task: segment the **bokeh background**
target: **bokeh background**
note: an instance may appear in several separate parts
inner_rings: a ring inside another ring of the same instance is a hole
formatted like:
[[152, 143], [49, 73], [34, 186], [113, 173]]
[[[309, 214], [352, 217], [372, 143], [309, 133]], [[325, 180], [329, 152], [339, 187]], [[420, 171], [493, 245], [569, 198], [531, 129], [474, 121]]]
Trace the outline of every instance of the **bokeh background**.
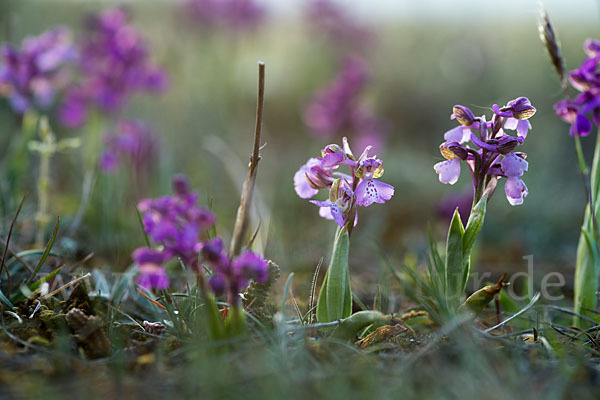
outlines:
[[[98, 175], [92, 199], [80, 226], [69, 230], [80, 204], [85, 160], [77, 151], [56, 155], [52, 161], [51, 214], [61, 215], [61, 248], [77, 253], [95, 252], [91, 266], [122, 270], [131, 264], [130, 252], [144, 243], [134, 207], [136, 200], [170, 193], [170, 177], [178, 171], [188, 175], [203, 204], [211, 206], [218, 219], [218, 233], [230, 238], [252, 142], [256, 104], [257, 60], [266, 62], [266, 89], [263, 156], [258, 174], [256, 203], [261, 224], [256, 247], [281, 266], [283, 273], [299, 272], [298, 286], [308, 287], [313, 270], [321, 257], [328, 258], [335, 225], [318, 217], [317, 208], [296, 196], [292, 181], [295, 171], [310, 157], [317, 156], [321, 148], [348, 135], [357, 153], [359, 144], [372, 139], [386, 168], [382, 180], [397, 187], [392, 201], [360, 210], [360, 222], [352, 237], [351, 266], [355, 286], [379, 283], [386, 275], [384, 259], [401, 268], [406, 256], [425, 260], [428, 228], [436, 238], [443, 241], [448, 222], [439, 205], [472, 190], [466, 169], [456, 186], [441, 185], [432, 165], [442, 159], [438, 149], [445, 131], [456, 125], [449, 118], [454, 103], [468, 106], [477, 114], [491, 114], [491, 106], [525, 95], [538, 110], [532, 121], [533, 128], [521, 150], [528, 154], [529, 170], [523, 178], [530, 190], [523, 206], [513, 207], [505, 200], [502, 183], [490, 203], [474, 266], [479, 270], [512, 273], [526, 270], [525, 255], [533, 255], [536, 272], [561, 271], [571, 280], [585, 197], [567, 127], [554, 113], [552, 105], [564, 96], [538, 35], [539, 2], [510, 0], [502, 2], [462, 1], [349, 0], [329, 2], [339, 15], [327, 23], [325, 12], [310, 12], [312, 0], [256, 0], [260, 13], [232, 19], [195, 15], [183, 1], [69, 1], [0, 0], [0, 41], [18, 45], [27, 35], [37, 35], [56, 24], [69, 27], [77, 41], [83, 34], [86, 15], [123, 4], [146, 41], [151, 59], [168, 71], [169, 85], [162, 94], [137, 94], [119, 114], [101, 117], [101, 123], [67, 130], [56, 120], [56, 109], [49, 110], [50, 121], [59, 138], [80, 137], [84, 142], [92, 129], [110, 131], [118, 118], [138, 118], [147, 122], [160, 138], [160, 151], [142, 179], [127, 168]], [[373, 136], [351, 131], [317, 134], [307, 124], [305, 113], [311, 101], [334, 80], [348, 56], [361, 57], [370, 72], [358, 98], [378, 123]], [[581, 46], [586, 38], [598, 36], [599, 5], [593, 0], [567, 2], [558, 0], [543, 2], [559, 35], [568, 70], [576, 68], [585, 57]], [[5, 227], [24, 192], [31, 192], [23, 215], [34, 215], [38, 156], [27, 154], [29, 167], [9, 193], [4, 190], [2, 216]], [[8, 101], [0, 99], [0, 158], [8, 157], [16, 125]], [[594, 134], [582, 141], [590, 161], [595, 138]], [[20, 234], [24, 242], [30, 234], [24, 226]]]

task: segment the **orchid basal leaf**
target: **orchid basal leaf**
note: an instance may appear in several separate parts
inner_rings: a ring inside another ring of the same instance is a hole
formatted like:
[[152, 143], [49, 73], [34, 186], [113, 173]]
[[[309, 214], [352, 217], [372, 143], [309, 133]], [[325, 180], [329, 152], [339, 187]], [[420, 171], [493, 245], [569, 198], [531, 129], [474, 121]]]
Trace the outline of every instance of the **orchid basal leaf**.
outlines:
[[446, 285], [446, 296], [449, 301], [455, 302], [460, 300], [462, 293], [462, 285], [464, 268], [465, 266], [463, 252], [463, 237], [465, 232], [460, 217], [458, 210], [455, 210], [448, 233], [446, 248], [445, 273]]
[[317, 318], [318, 322], [330, 322], [345, 318], [351, 315], [352, 311], [352, 298], [350, 285], [348, 264], [349, 246], [349, 235], [347, 229], [343, 227], [339, 227], [336, 232], [331, 261], [321, 288], [317, 305]]

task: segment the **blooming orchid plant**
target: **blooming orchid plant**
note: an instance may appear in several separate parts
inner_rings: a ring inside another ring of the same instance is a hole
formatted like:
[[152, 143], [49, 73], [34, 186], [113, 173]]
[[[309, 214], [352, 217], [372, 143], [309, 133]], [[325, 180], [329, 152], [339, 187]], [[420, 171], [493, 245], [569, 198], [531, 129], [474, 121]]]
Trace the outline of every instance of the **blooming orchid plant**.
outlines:
[[[323, 218], [334, 220], [338, 227], [335, 237], [331, 261], [322, 285], [317, 305], [317, 319], [321, 322], [327, 322], [350, 316], [352, 309], [352, 298], [348, 270], [349, 236], [358, 219], [358, 206], [367, 207], [374, 203], [384, 203], [393, 197], [394, 187], [378, 180], [383, 174], [383, 162], [375, 156], [370, 156], [371, 147], [367, 146], [357, 159], [354, 155], [345, 137], [342, 146], [330, 144], [323, 149], [319, 158], [312, 158], [295, 173], [294, 180], [295, 191], [301, 198], [308, 199], [313, 197], [322, 189], [329, 189], [329, 199], [324, 201], [310, 200], [310, 202], [320, 207], [319, 214]], [[350, 174], [336, 172], [340, 166], [348, 166]]]
[[[510, 205], [520, 205], [528, 194], [528, 190], [521, 177], [528, 168], [525, 153], [513, 151], [523, 143], [531, 126], [529, 119], [537, 112], [526, 97], [520, 97], [509, 102], [503, 108], [495, 104], [492, 108], [494, 114], [490, 122], [484, 116], [475, 117], [471, 110], [461, 105], [454, 106], [451, 118], [458, 122], [459, 126], [447, 131], [444, 136], [445, 142], [440, 145], [440, 151], [446, 160], [436, 163], [433, 167], [442, 183], [453, 184], [458, 181], [462, 162], [466, 163], [472, 177], [474, 193], [472, 207], [466, 226], [462, 224], [458, 208], [454, 213], [448, 233], [444, 265], [439, 267], [439, 271], [443, 271], [442, 287], [447, 301], [451, 308], [457, 309], [463, 296], [470, 270], [470, 254], [477, 236], [482, 226], [486, 211], [486, 203], [495, 190], [498, 180], [506, 178], [505, 193]], [[510, 135], [505, 131], [516, 131], [516, 136]]]
[[[197, 273], [200, 289], [204, 294], [214, 336], [218, 338], [228, 334], [235, 335], [245, 332], [245, 317], [240, 308], [240, 292], [248, 286], [250, 279], [264, 284], [268, 278], [268, 263], [264, 258], [248, 250], [244, 250], [238, 257], [230, 258], [225, 251], [222, 238], [204, 239], [215, 222], [215, 216], [208, 210], [197, 205], [198, 194], [191, 191], [186, 176], [178, 175], [173, 178], [173, 196], [165, 196], [153, 199], [145, 199], [139, 202], [138, 209], [143, 215], [142, 219], [144, 231], [157, 246], [153, 247], [146, 246], [136, 249], [131, 256], [139, 269], [138, 284], [147, 289], [166, 289], [170, 283], [165, 266], [170, 260], [177, 259]], [[233, 311], [223, 326], [214, 298], [227, 293]], [[205, 268], [211, 272], [206, 286], [204, 276]]]

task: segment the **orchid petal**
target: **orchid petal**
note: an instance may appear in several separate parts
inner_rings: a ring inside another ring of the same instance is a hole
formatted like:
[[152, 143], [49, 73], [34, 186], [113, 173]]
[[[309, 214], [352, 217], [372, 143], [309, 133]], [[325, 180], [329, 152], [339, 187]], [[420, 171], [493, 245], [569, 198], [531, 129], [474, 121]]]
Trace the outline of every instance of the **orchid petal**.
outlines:
[[522, 205], [524, 197], [528, 196], [528, 190], [526, 186], [522, 180], [518, 177], [513, 176], [508, 178], [505, 184], [505, 190], [507, 198], [510, 204], [514, 206], [517, 205]]
[[394, 187], [388, 184], [379, 181], [375, 179], [363, 179], [357, 186], [355, 193], [356, 197], [356, 205], [367, 207], [373, 203], [383, 203], [388, 200], [390, 200], [394, 193]]
[[448, 131], [444, 135], [445, 141], [451, 141], [461, 143], [465, 143], [469, 141], [471, 133], [470, 129], [461, 125]]
[[458, 181], [460, 174], [460, 159], [453, 159], [440, 162], [434, 165], [434, 169], [439, 176], [440, 182], [447, 184], [454, 184]]
[[294, 176], [294, 187], [296, 192], [300, 198], [307, 199], [312, 197], [318, 193], [318, 190], [311, 187], [309, 183], [306, 178], [306, 173], [308, 173], [311, 167], [315, 165], [315, 162], [319, 164], [319, 160], [312, 158], [296, 172]]
[[522, 176], [524, 172], [528, 170], [528, 162], [524, 159], [520, 157], [513, 153], [508, 153], [504, 158], [501, 163], [501, 167], [504, 174], [508, 177], [517, 177]]

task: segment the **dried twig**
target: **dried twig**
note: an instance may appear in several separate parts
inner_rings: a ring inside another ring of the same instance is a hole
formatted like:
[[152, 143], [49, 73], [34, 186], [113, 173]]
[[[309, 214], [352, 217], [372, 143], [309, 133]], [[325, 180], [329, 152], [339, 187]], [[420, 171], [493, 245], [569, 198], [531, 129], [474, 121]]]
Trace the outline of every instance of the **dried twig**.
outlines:
[[258, 163], [260, 160], [260, 143], [262, 128], [264, 101], [265, 71], [265, 64], [259, 61], [258, 66], [258, 86], [257, 105], [253, 152], [250, 161], [248, 174], [243, 186], [241, 197], [231, 242], [230, 255], [232, 257], [240, 253], [242, 246], [243, 240], [248, 228], [249, 215], [256, 178]]

